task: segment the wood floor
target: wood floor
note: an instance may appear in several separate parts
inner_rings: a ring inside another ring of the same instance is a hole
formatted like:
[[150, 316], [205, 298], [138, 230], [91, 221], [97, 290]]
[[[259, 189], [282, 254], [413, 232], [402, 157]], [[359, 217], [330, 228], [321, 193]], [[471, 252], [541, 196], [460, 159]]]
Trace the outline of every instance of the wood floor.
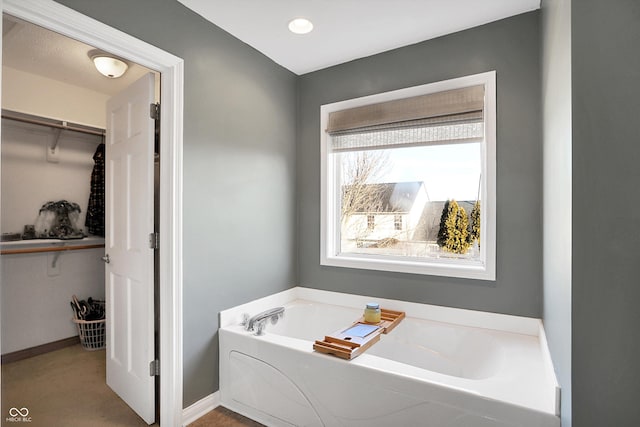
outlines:
[[[148, 425], [132, 411], [105, 383], [105, 350], [93, 351], [85, 351], [79, 344], [69, 347], [19, 361], [3, 364], [1, 376], [2, 386], [2, 408], [0, 416], [3, 426], [28, 425], [32, 427], [87, 427], [121, 427], [144, 427]], [[189, 426], [194, 427], [217, 426], [224, 427], [256, 427], [262, 425], [224, 408], [218, 407]], [[28, 408], [29, 423], [11, 421], [7, 419], [11, 408]]]
[[263, 425], [227, 409], [223, 407], [218, 407], [196, 421], [188, 425], [188, 427], [235, 427], [262, 427]]

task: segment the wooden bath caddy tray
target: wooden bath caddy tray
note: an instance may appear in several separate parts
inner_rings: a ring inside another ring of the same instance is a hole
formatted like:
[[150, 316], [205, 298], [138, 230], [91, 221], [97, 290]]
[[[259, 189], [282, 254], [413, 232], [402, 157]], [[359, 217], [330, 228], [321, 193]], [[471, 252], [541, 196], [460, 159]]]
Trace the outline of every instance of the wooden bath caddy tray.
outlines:
[[348, 327], [340, 329], [325, 337], [323, 341], [316, 340], [313, 346], [314, 350], [320, 352], [328, 354], [348, 360], [353, 359], [365, 351], [375, 343], [379, 341], [381, 334], [386, 334], [396, 327], [405, 316], [404, 312], [397, 311], [381, 308], [381, 321], [377, 323], [369, 323], [364, 321], [364, 316]]

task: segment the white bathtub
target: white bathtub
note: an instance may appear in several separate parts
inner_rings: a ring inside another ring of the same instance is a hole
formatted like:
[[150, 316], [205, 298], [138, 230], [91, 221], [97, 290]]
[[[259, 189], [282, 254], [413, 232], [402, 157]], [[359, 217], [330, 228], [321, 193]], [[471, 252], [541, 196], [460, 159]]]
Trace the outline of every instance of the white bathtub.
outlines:
[[[396, 427], [415, 426], [488, 427], [492, 426], [559, 427], [559, 390], [551, 364], [541, 323], [538, 319], [525, 318], [300, 288], [294, 288], [220, 313], [220, 397], [222, 405], [269, 426], [313, 426]], [[315, 340], [349, 325], [359, 317], [365, 304], [372, 300], [378, 301], [382, 307], [406, 312], [407, 317], [392, 331], [360, 356], [350, 361], [313, 351], [312, 345]], [[256, 336], [247, 332], [239, 325], [243, 313], [254, 314], [278, 306], [285, 306], [285, 316], [277, 325], [267, 325], [265, 336]]]

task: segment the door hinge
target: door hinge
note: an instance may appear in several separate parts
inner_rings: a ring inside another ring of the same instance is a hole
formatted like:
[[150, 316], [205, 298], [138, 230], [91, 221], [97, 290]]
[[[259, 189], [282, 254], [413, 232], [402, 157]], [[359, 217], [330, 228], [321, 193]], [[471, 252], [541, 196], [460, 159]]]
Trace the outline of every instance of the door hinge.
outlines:
[[159, 234], [158, 232], [154, 232], [149, 234], [149, 247], [152, 249], [159, 249]]
[[160, 103], [154, 103], [150, 104], [150, 115], [151, 119], [155, 120], [159, 120], [160, 118]]
[[160, 374], [160, 364], [158, 359], [151, 361], [149, 367], [150, 365], [150, 376], [159, 376]]

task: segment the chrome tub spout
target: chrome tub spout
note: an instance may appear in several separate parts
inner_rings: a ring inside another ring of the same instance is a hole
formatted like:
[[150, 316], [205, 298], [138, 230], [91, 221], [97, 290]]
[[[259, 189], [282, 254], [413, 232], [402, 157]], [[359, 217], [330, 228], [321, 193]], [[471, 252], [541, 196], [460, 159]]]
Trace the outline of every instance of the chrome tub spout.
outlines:
[[245, 315], [245, 318], [242, 324], [244, 325], [245, 329], [250, 332], [255, 332], [256, 335], [261, 335], [264, 333], [264, 329], [266, 325], [266, 321], [269, 319], [274, 326], [278, 321], [278, 320], [284, 316], [284, 307], [277, 307], [262, 312], [252, 317]]

